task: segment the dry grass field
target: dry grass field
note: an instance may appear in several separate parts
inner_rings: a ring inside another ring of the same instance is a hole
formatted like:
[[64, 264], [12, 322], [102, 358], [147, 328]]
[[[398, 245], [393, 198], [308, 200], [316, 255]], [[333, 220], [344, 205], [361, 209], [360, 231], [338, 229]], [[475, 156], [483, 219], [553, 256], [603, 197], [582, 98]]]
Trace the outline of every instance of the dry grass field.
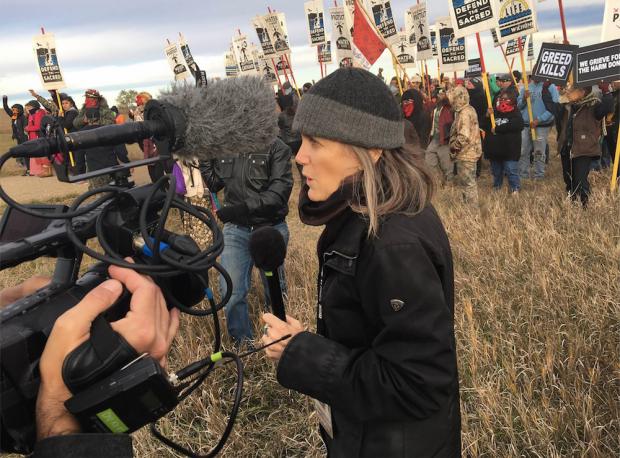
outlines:
[[[488, 169], [480, 181], [481, 211], [473, 211], [463, 206], [455, 189], [441, 189], [434, 199], [450, 237], [455, 262], [456, 326], [460, 380], [464, 457], [606, 457], [619, 456], [620, 440], [620, 197], [608, 194], [608, 173], [591, 175], [594, 189], [590, 207], [585, 211], [564, 198], [557, 156], [553, 158], [548, 178], [542, 184], [526, 182], [520, 196], [492, 192]], [[246, 359], [243, 401], [235, 428], [221, 455], [227, 457], [318, 457], [324, 454], [317, 431], [317, 421], [306, 398], [277, 385], [274, 366], [260, 354]], [[204, 454], [214, 445], [223, 429], [232, 400], [235, 376], [232, 364], [218, 369], [194, 395], [159, 424], [162, 432]], [[317, 263], [314, 246], [321, 229], [303, 226], [297, 218], [295, 192], [289, 219], [291, 238], [286, 266], [289, 289], [288, 313], [313, 328]], [[185, 317], [172, 352], [171, 365], [173, 369], [209, 354], [212, 343], [211, 321]], [[10, 286], [36, 272], [49, 272], [53, 264], [48, 260], [41, 260], [1, 273], [0, 287]], [[136, 433], [134, 441], [137, 457], [178, 456], [150, 436], [147, 430]], [[250, 302], [258, 333], [262, 292], [258, 285], [251, 293]]]

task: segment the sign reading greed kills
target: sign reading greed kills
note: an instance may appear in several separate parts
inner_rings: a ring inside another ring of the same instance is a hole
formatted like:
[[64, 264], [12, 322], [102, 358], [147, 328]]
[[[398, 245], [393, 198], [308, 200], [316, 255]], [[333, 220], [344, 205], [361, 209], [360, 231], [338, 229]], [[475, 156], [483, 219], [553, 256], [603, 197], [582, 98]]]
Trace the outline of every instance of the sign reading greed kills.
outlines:
[[479, 58], [475, 58], [477, 59], [472, 59], [468, 60], [468, 68], [465, 72], [465, 78], [471, 78], [480, 77], [482, 74], [482, 69], [481, 62]]
[[66, 87], [57, 58], [54, 34], [48, 33], [33, 37], [33, 47], [41, 80], [44, 88], [48, 90], [60, 89]]
[[534, 77], [544, 81], [549, 81], [561, 85], [566, 85], [574, 60], [574, 53], [578, 46], [552, 43], [543, 43], [533, 73]]
[[456, 38], [449, 17], [437, 19], [437, 26], [439, 37], [440, 66], [442, 71], [446, 72], [466, 70], [468, 67], [465, 42], [465, 37]]
[[325, 34], [324, 19], [323, 0], [312, 0], [304, 3], [304, 7], [309, 35], [309, 42], [310, 46], [315, 46], [324, 43], [326, 39]]
[[501, 44], [513, 38], [524, 35], [533, 33], [537, 31], [536, 11], [535, 9], [534, 0], [494, 0], [495, 4], [494, 8], [497, 13], [498, 25], [498, 39]]
[[580, 48], [576, 51], [575, 70], [575, 84], [578, 86], [587, 86], [603, 82], [610, 82], [620, 80], [620, 39]]
[[462, 37], [491, 29], [497, 26], [497, 21], [493, 9], [492, 0], [450, 0], [449, 5], [450, 14], [454, 28], [455, 36]]

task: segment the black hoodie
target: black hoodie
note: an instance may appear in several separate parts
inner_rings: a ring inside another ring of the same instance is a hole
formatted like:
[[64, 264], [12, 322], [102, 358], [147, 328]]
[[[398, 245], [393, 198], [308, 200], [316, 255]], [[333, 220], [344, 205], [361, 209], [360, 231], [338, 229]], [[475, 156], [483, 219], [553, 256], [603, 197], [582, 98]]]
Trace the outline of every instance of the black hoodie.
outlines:
[[[24, 110], [23, 106], [19, 104], [12, 105], [17, 108], [19, 113], [17, 119], [12, 120], [12, 139], [16, 140], [17, 144], [20, 144], [28, 140], [27, 134], [25, 132], [25, 127], [28, 123], [28, 119], [24, 114]], [[9, 108], [7, 99], [3, 98], [3, 107], [8, 116], [10, 117], [14, 116], [11, 108], [13, 107]]]

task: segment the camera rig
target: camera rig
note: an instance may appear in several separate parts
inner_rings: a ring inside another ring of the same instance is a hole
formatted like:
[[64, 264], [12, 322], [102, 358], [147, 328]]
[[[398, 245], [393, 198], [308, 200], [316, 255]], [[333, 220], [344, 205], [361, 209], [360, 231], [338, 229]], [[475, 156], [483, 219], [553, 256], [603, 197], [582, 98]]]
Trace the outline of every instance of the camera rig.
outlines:
[[[107, 267], [111, 265], [129, 268], [152, 277], [163, 292], [167, 305], [188, 314], [212, 317], [214, 325], [213, 355], [198, 361], [170, 376], [150, 357], [137, 354], [109, 324], [125, 315], [129, 309], [130, 295], [126, 290], [112, 307], [93, 322], [90, 338], [68, 355], [63, 366], [63, 379], [74, 395], [65, 405], [77, 418], [85, 432], [131, 432], [149, 423], [155, 436], [176, 450], [189, 456], [198, 456], [166, 438], [155, 429], [155, 422], [193, 392], [217, 366], [228, 360], [236, 364], [237, 378], [234, 402], [226, 428], [219, 441], [207, 456], [215, 456], [223, 446], [232, 429], [241, 399], [243, 379], [240, 355], [221, 351], [220, 327], [217, 314], [230, 298], [232, 287], [230, 277], [216, 260], [223, 249], [223, 236], [209, 208], [192, 205], [175, 195], [175, 176], [165, 175], [153, 184], [135, 187], [130, 183], [93, 189], [76, 198], [70, 206], [24, 206], [11, 199], [0, 185], [0, 197], [9, 205], [0, 226], [0, 271], [46, 255], [57, 259], [51, 284], [0, 310], [0, 387], [2, 403], [0, 409], [0, 439], [2, 452], [31, 453], [36, 439], [35, 406], [39, 383], [38, 362], [55, 321], [61, 314], [78, 303], [88, 292], [108, 278]], [[58, 126], [50, 127], [48, 136], [16, 146], [0, 158], [0, 170], [8, 159], [19, 157], [62, 157], [61, 163], [68, 169], [70, 150], [138, 141], [145, 138], [154, 138], [163, 144], [159, 157], [137, 161], [73, 177], [66, 174], [65, 181], [75, 182], [103, 175], [113, 175], [130, 168], [144, 166], [168, 159], [170, 153], [183, 145], [184, 118], [175, 107], [152, 100], [145, 106], [146, 121], [117, 126], [106, 126], [75, 134], [64, 134]], [[201, 249], [190, 236], [169, 231], [167, 224], [172, 208], [190, 215], [206, 226], [213, 236], [211, 246]], [[216, 304], [207, 276], [212, 268], [222, 275], [228, 288]], [[2, 240], [3, 232], [16, 225], [22, 230], [32, 226], [36, 231]], [[79, 277], [83, 253], [98, 261]], [[103, 253], [88, 246], [87, 241], [96, 239]], [[205, 299], [210, 306], [204, 308], [195, 307]]]

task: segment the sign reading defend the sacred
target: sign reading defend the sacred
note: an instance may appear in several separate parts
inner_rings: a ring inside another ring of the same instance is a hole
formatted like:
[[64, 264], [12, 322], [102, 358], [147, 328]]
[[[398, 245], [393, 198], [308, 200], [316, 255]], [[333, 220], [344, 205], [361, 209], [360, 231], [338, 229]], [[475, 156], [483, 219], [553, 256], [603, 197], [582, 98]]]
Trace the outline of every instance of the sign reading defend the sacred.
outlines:
[[259, 15], [260, 16], [255, 16], [252, 20], [252, 26], [255, 30], [257, 34], [263, 53], [264, 57], [272, 57], [276, 55], [276, 54], [270, 33], [265, 22], [264, 17]]
[[494, 13], [492, 0], [450, 0], [449, 5], [450, 14], [454, 28], [455, 37], [462, 37], [497, 27], [497, 20]]
[[568, 45], [553, 43], [543, 43], [535, 66], [533, 72], [533, 76], [544, 81], [549, 81], [563, 86], [566, 85], [574, 60], [575, 50], [579, 47], [572, 45]]
[[393, 16], [391, 5], [390, 1], [378, 0], [368, 0], [370, 7], [369, 13], [382, 36], [389, 44], [394, 44], [398, 42], [398, 33]]
[[309, 35], [309, 42], [310, 46], [316, 46], [325, 42], [326, 40], [324, 22], [323, 0], [311, 0], [304, 3], [304, 8]]
[[504, 43], [513, 38], [524, 35], [531, 34], [537, 31], [537, 23], [535, 5], [535, 0], [493, 0], [495, 4], [494, 8], [497, 13], [498, 26], [497, 33], [499, 43]]
[[422, 60], [431, 59], [433, 56], [433, 51], [429, 27], [426, 4], [425, 2], [422, 2], [409, 9], [413, 25], [412, 29], [408, 30], [409, 36], [409, 41], [416, 45], [417, 57], [418, 60]]
[[610, 82], [620, 80], [620, 39], [580, 48], [576, 51], [575, 67], [575, 76], [574, 81], [577, 86], [587, 86], [596, 84], [602, 82]]
[[33, 37], [33, 48], [35, 55], [38, 69], [41, 79], [43, 87], [48, 90], [56, 90], [66, 87], [58, 61], [56, 50], [55, 39], [54, 34], [48, 33], [39, 35]]
[[437, 19], [437, 26], [439, 38], [440, 66], [442, 71], [446, 72], [466, 70], [468, 67], [465, 42], [465, 37], [456, 38], [449, 17]]

